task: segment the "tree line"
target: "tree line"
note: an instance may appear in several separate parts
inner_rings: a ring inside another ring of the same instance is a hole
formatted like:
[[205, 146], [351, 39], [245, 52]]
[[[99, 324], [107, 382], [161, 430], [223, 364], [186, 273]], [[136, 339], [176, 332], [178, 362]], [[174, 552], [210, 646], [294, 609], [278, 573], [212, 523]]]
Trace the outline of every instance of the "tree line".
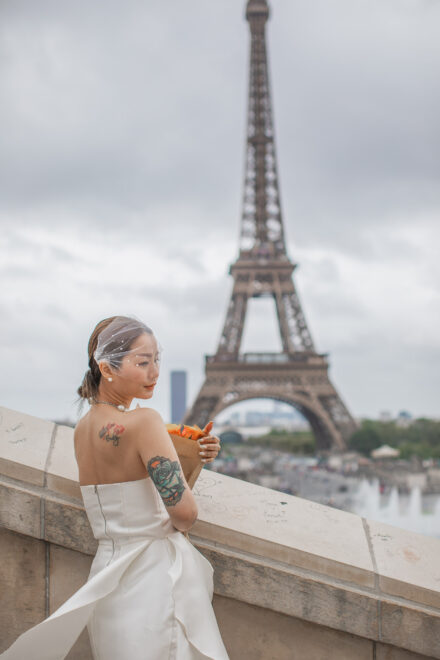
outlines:
[[401, 458], [409, 458], [414, 455], [423, 458], [440, 459], [440, 421], [433, 420], [428, 418], [417, 418], [405, 427], [397, 425], [395, 421], [381, 421], [366, 419], [362, 420], [360, 428], [351, 435], [348, 442], [348, 447], [369, 457], [370, 452], [383, 444], [387, 444], [399, 450]]
[[[440, 421], [433, 420], [428, 418], [416, 418], [406, 427], [399, 426], [395, 421], [380, 421], [368, 419], [363, 419], [358, 430], [352, 434], [347, 443], [348, 448], [357, 451], [366, 456], [370, 456], [371, 451], [384, 444], [397, 448], [400, 452], [400, 457], [406, 459], [414, 455], [423, 459], [427, 458], [440, 459]], [[310, 431], [300, 431], [294, 432], [281, 429], [272, 429], [267, 434], [248, 438], [247, 443], [288, 451], [298, 454], [313, 455], [316, 450], [314, 434]]]

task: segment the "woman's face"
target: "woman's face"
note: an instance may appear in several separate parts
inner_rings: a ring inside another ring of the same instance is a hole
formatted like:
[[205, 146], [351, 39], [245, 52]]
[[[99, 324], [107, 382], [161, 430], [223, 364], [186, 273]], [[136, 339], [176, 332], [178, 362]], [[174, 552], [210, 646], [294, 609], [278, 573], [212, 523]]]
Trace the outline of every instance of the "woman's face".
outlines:
[[159, 374], [159, 366], [160, 354], [156, 338], [152, 335], [148, 333], [144, 333], [137, 338], [132, 344], [130, 348], [130, 353], [123, 358], [120, 368], [115, 374], [116, 378], [115, 387], [123, 387], [126, 393], [134, 398], [147, 399], [152, 397]]

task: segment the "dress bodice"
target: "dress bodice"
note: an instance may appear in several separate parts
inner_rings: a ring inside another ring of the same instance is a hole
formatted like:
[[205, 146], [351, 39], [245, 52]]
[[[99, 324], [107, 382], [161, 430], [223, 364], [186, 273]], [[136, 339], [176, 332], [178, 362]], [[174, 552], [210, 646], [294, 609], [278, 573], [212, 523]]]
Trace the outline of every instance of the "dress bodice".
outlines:
[[163, 538], [176, 532], [165, 506], [151, 478], [147, 477], [140, 480], [114, 483], [80, 486], [87, 515], [95, 538], [103, 542], [110, 540], [121, 542], [125, 539], [144, 538]]

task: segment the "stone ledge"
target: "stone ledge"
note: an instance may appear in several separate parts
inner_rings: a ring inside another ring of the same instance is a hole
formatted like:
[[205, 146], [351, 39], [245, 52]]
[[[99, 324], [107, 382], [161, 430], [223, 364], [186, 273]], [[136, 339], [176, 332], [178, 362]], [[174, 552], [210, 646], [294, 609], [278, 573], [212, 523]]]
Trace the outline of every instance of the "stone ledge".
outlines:
[[0, 407], [0, 473], [35, 485], [44, 486], [47, 459], [56, 427], [55, 423], [29, 416], [19, 412]]
[[[413, 652], [440, 659], [440, 541], [391, 526], [363, 519], [358, 516], [213, 472], [205, 469], [194, 486], [200, 516], [190, 532], [190, 539], [215, 567], [215, 593], [372, 640], [380, 641]], [[8, 529], [89, 555], [94, 555], [97, 543], [93, 536], [83, 507], [73, 449], [73, 430], [0, 407], [0, 524]]]
[[214, 566], [215, 593], [323, 626], [388, 644], [430, 657], [440, 658], [440, 610], [428, 607], [422, 608], [417, 604], [401, 598], [392, 598], [371, 590], [362, 590], [333, 581], [323, 580], [322, 576], [267, 560], [213, 546], [202, 539], [194, 538], [194, 543]]
[[[324, 578], [320, 573], [219, 543], [190, 533], [190, 539], [214, 566], [214, 589], [216, 594], [361, 637], [386, 643], [435, 658], [440, 658], [440, 611], [436, 608], [424, 606], [403, 598], [389, 597], [374, 588], [357, 586], [333, 577]], [[7, 477], [0, 477], [0, 493], [2, 505], [0, 512], [0, 525], [10, 530], [89, 555], [95, 554], [97, 544], [92, 534], [84, 509], [76, 499], [61, 496], [35, 485], [27, 485]], [[424, 635], [413, 633], [423, 628]]]

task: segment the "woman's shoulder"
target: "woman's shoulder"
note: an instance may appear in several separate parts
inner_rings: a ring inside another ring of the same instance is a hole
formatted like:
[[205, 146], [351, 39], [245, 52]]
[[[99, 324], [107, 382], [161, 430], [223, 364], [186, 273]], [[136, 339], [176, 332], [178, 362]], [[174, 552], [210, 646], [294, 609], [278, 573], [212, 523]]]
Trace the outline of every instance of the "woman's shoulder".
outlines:
[[136, 430], [140, 428], [145, 428], [146, 424], [155, 426], [159, 424], [164, 426], [166, 424], [158, 411], [152, 408], [143, 407], [145, 408], [140, 407], [131, 411], [126, 415], [127, 427]]
[[139, 407], [129, 411], [128, 417], [135, 421], [141, 419], [162, 419], [161, 415], [156, 409], [148, 407]]
[[137, 408], [126, 415], [127, 422], [125, 426], [127, 430], [128, 434], [139, 447], [144, 446], [146, 444], [150, 446], [160, 444], [161, 447], [164, 443], [168, 445], [169, 435], [166, 429], [166, 425], [160, 413], [156, 410], [152, 408]]
[[89, 410], [86, 414], [77, 421], [74, 427], [74, 437], [76, 437], [81, 431], [87, 423], [87, 421], [89, 417]]

